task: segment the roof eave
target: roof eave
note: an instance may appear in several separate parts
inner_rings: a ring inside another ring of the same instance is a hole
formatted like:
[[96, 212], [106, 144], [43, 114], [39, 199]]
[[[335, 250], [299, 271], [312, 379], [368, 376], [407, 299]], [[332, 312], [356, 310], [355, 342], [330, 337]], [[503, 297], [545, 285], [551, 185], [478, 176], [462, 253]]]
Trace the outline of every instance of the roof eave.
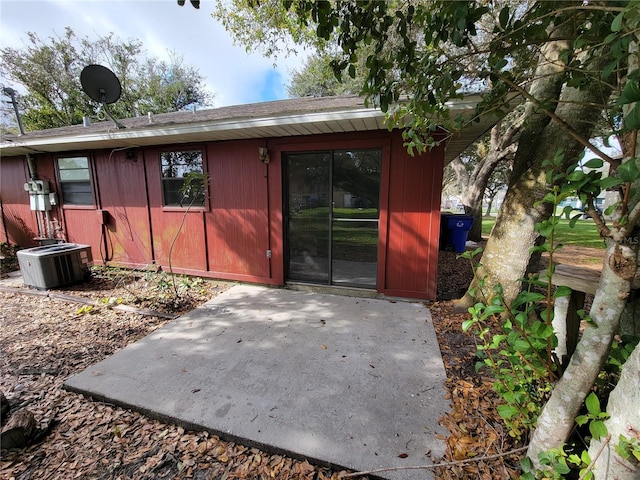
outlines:
[[[0, 144], [0, 156], [11, 156], [32, 153], [43, 153], [102, 148], [113, 148], [180, 143], [179, 138], [196, 139], [201, 136], [209, 140], [272, 137], [281, 135], [294, 127], [332, 124], [362, 120], [362, 126], [352, 126], [351, 131], [362, 131], [384, 128], [384, 114], [377, 109], [365, 108], [366, 109], [305, 113], [258, 118], [218, 120], [174, 125], [160, 124], [155, 126], [151, 123], [145, 127], [118, 129], [115, 126], [107, 131], [88, 133], [78, 133], [56, 136], [47, 136], [32, 138], [18, 136]], [[289, 133], [296, 136], [298, 129]]]
[[[49, 134], [17, 136], [4, 140], [0, 144], [0, 157], [42, 153], [50, 153], [188, 143], [256, 138], [267, 138], [328, 133], [367, 131], [387, 129], [385, 114], [377, 108], [351, 106], [330, 110], [294, 112], [256, 117], [223, 118], [182, 123], [159, 122], [155, 125], [153, 116], [142, 126], [119, 129], [109, 123], [92, 125], [94, 131], [82, 132], [83, 126], [75, 126], [73, 131], [60, 134]], [[445, 153], [445, 162], [449, 162], [495, 124], [499, 118], [484, 116], [467, 128], [455, 133], [447, 142]], [[462, 114], [468, 118], [474, 115], [476, 107], [481, 99], [481, 95], [470, 95], [447, 103], [452, 117]]]

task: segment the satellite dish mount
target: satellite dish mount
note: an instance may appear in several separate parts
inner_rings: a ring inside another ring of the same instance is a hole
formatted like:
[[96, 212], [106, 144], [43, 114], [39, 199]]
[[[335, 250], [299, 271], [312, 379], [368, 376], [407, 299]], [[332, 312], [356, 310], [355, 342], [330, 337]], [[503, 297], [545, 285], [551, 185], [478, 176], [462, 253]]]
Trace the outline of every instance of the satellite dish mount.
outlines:
[[121, 97], [121, 83], [115, 74], [110, 70], [102, 65], [92, 64], [83, 69], [80, 76], [80, 81], [84, 92], [92, 99], [100, 103], [103, 107], [105, 113], [114, 123], [117, 128], [122, 129], [126, 127], [111, 115], [106, 105], [115, 103]]

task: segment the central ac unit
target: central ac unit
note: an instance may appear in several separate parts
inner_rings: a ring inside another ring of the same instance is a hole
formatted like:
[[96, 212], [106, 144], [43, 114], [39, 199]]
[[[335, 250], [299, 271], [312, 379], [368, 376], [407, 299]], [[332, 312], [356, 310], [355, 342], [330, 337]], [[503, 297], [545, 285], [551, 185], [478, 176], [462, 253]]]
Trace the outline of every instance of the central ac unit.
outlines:
[[17, 252], [18, 261], [25, 285], [41, 289], [48, 289], [80, 282], [90, 277], [90, 268], [93, 264], [90, 246], [71, 243], [60, 243], [21, 250]]

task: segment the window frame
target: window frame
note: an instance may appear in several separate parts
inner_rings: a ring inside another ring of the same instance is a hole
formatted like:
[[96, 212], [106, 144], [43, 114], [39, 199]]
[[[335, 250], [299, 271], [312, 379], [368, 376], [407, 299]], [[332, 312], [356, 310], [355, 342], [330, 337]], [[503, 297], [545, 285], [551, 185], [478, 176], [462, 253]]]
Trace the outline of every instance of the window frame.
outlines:
[[163, 154], [190, 152], [199, 152], [201, 163], [201, 173], [207, 176], [207, 164], [206, 149], [201, 146], [189, 146], [187, 145], [174, 148], [158, 149], [158, 164], [160, 172], [160, 183], [161, 203], [163, 211], [183, 211], [187, 210], [202, 211], [209, 211], [209, 201], [210, 194], [208, 185], [205, 192], [205, 196], [201, 204], [194, 204], [190, 206], [189, 204], [182, 205], [176, 204], [166, 204], [166, 196], [165, 181], [169, 179], [181, 179], [184, 184], [184, 176], [176, 177], [164, 177]]
[[[55, 157], [55, 171], [60, 189], [59, 194], [60, 198], [59, 202], [62, 208], [83, 209], [96, 209], [96, 191], [94, 182], [93, 159], [89, 154], [80, 153], [75, 155], [61, 155]], [[63, 173], [61, 172], [72, 170], [85, 170], [85, 168], [79, 169], [70, 169], [60, 168], [60, 160], [81, 159], [79, 158], [86, 159], [87, 165], [86, 170], [88, 174], [88, 180], [76, 181], [63, 179]], [[91, 198], [90, 203], [73, 203], [69, 202], [64, 193], [64, 184], [72, 184], [87, 183], [90, 189], [90, 194]]]

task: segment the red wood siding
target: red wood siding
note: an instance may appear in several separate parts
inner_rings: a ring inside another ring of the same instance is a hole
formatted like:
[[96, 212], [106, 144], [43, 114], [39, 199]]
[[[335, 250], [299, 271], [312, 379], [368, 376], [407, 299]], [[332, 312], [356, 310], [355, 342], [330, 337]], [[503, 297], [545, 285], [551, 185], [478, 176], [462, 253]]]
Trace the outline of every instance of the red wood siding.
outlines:
[[[207, 267], [205, 247], [205, 231], [203, 219], [203, 209], [199, 207], [194, 207], [188, 210], [185, 208], [163, 207], [160, 160], [160, 149], [151, 149], [144, 152], [147, 180], [149, 204], [151, 223], [151, 235], [155, 260], [156, 264], [168, 269], [169, 265], [169, 254], [171, 250], [171, 266], [174, 271], [188, 273], [207, 272]], [[200, 149], [204, 146], [185, 146], [183, 150]], [[203, 151], [203, 163], [206, 163], [206, 156]]]
[[24, 183], [28, 181], [29, 177], [25, 158], [0, 158], [0, 200], [2, 211], [2, 218], [0, 222], [0, 241], [6, 242], [23, 247], [35, 246], [33, 239], [39, 235], [35, 213], [30, 210], [28, 193], [24, 189]]
[[436, 282], [440, 215], [439, 211], [442, 180], [443, 154], [441, 148], [428, 152], [421, 156], [411, 157], [406, 152], [398, 133], [394, 138], [389, 172], [386, 263], [384, 269], [385, 274], [384, 293], [399, 296], [432, 299], [436, 299]]
[[197, 271], [206, 272], [206, 268], [204, 228], [202, 217], [202, 212], [196, 210], [187, 213], [174, 211], [159, 212], [152, 207], [153, 240], [156, 263], [166, 268], [169, 267], [169, 255], [171, 251], [171, 268], [175, 271]]
[[284, 229], [283, 202], [283, 173], [282, 168], [281, 155], [277, 149], [269, 142], [265, 143], [269, 150], [271, 157], [267, 170], [268, 180], [268, 192], [269, 232], [270, 230], [269, 247], [272, 252], [272, 257], [270, 260], [270, 273], [271, 283], [278, 285], [284, 285], [285, 281]]
[[101, 229], [98, 223], [97, 215], [95, 209], [86, 209], [64, 208], [64, 212], [67, 242], [91, 245], [92, 256], [96, 264], [99, 264], [104, 254], [102, 243]]
[[209, 271], [224, 274], [233, 274], [257, 281], [269, 281], [270, 272], [267, 252], [270, 248], [269, 227], [268, 168], [274, 168], [261, 163], [258, 156], [258, 148], [264, 146], [264, 141], [245, 141], [243, 142], [226, 142], [209, 145], [207, 154], [210, 177], [210, 209], [205, 215]]
[[[373, 132], [308, 136], [261, 140], [249, 140], [178, 146], [180, 150], [202, 149], [205, 171], [210, 174], [209, 196], [203, 208], [183, 209], [163, 206], [159, 152], [165, 147], [134, 149], [135, 158], [127, 157], [125, 151], [92, 151], [95, 206], [54, 208], [50, 217], [59, 220], [68, 241], [91, 245], [94, 259], [130, 266], [157, 264], [169, 269], [169, 251], [173, 242], [172, 267], [175, 272], [280, 285], [284, 283], [286, 240], [283, 223], [283, 175], [281, 159], [283, 153], [325, 150], [380, 148], [383, 153], [383, 168], [381, 180], [377, 291], [390, 296], [435, 299], [440, 216], [439, 212], [444, 151], [440, 148], [415, 158], [408, 155], [399, 132]], [[32, 238], [37, 235], [36, 216], [29, 208], [29, 198], [22, 188], [27, 176], [24, 158], [1, 158], [0, 185], [6, 237], [22, 246], [33, 246]], [[40, 176], [51, 181], [53, 191], [59, 192], [53, 156], [37, 154]], [[258, 159], [258, 148], [267, 146], [272, 160], [267, 166]], [[108, 212], [103, 226], [100, 209]]]
[[[101, 227], [98, 221], [95, 204], [97, 197], [95, 172], [93, 165], [91, 152], [73, 152], [68, 154], [54, 155], [40, 155], [38, 159], [38, 176], [49, 179], [53, 191], [57, 191], [59, 206], [52, 210], [52, 216], [60, 221], [61, 233], [61, 238], [68, 242], [90, 245], [93, 259], [96, 264], [100, 264], [100, 259], [104, 256], [101, 231]], [[64, 204], [56, 168], [57, 158], [65, 156], [86, 156], [90, 159], [89, 164], [94, 200], [94, 205], [88, 206], [77, 206]]]
[[133, 155], [128, 158], [126, 151], [102, 152], [95, 158], [95, 167], [98, 198], [98, 207], [106, 212], [104, 226], [100, 225], [100, 214], [95, 212], [95, 218], [90, 219], [95, 228], [102, 232], [101, 255], [94, 254], [95, 259], [101, 258], [120, 265], [150, 265], [153, 261], [150, 232], [149, 213], [147, 204], [146, 179], [142, 151], [132, 150]]
[[[66, 232], [63, 217], [59, 206], [54, 206], [49, 211], [47, 224], [47, 214], [42, 211], [31, 211], [29, 195], [24, 189], [24, 183], [29, 180], [28, 168], [25, 157], [16, 157], [12, 158], [1, 158], [0, 163], [0, 192], [4, 217], [0, 227], [4, 233], [0, 238], [4, 237], [3, 241], [7, 240], [23, 248], [39, 245], [34, 239], [40, 236], [52, 235], [56, 238], [66, 239]], [[60, 200], [52, 158], [48, 155], [34, 155], [33, 160], [38, 178], [49, 182], [50, 190], [58, 193], [58, 203]], [[41, 233], [38, 229], [38, 217], [40, 217]]]

